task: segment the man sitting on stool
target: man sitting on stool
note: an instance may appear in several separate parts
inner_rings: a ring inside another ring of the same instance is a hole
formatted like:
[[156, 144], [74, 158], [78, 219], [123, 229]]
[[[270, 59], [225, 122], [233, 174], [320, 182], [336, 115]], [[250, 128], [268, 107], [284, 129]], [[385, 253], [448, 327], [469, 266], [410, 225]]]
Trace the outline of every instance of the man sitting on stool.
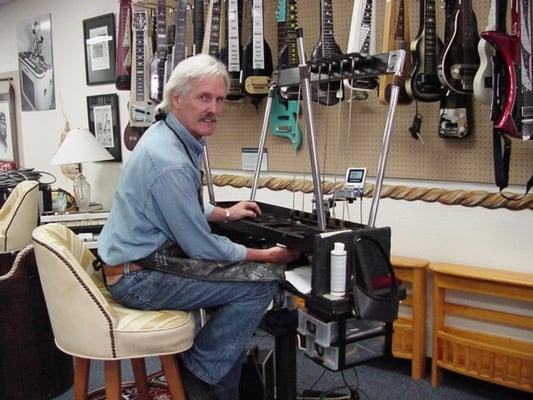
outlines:
[[223, 64], [209, 55], [197, 55], [181, 62], [174, 70], [164, 90], [163, 101], [159, 107], [167, 115], [148, 129], [135, 148], [120, 177], [110, 216], [99, 238], [99, 256], [107, 264], [104, 269], [110, 291], [116, 301], [128, 307], [143, 309], [195, 310], [201, 308], [213, 308], [214, 312], [204, 327], [199, 331], [190, 350], [182, 354], [181, 361], [185, 389], [189, 400], [206, 399], [230, 400], [237, 396], [243, 350], [255, 330], [277, 289], [282, 272], [280, 265], [298, 258], [299, 252], [277, 246], [266, 249], [247, 248], [211, 232], [208, 221], [218, 222], [257, 217], [262, 212], [255, 202], [241, 202], [227, 209], [203, 203], [201, 197], [202, 184], [200, 168], [205, 137], [213, 135], [229, 88], [229, 77]]

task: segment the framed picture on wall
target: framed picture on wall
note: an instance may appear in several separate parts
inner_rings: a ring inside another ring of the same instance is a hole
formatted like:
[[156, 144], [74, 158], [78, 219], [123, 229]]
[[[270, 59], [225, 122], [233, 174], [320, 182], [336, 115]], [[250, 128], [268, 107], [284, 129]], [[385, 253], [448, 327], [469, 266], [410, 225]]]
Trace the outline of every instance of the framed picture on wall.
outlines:
[[86, 75], [86, 81], [87, 85], [93, 85], [107, 83], [113, 83], [115, 80], [115, 25], [113, 13], [103, 15], [87, 19], [83, 21], [83, 26], [85, 53]]
[[120, 137], [120, 126], [118, 110], [118, 98], [117, 94], [103, 94], [105, 95], [87, 96], [87, 103], [89, 129], [95, 136], [98, 142], [104, 146], [113, 156], [115, 161], [122, 161], [122, 155]]
[[16, 122], [14, 104], [13, 87], [6, 81], [0, 82], [0, 170], [9, 170], [16, 169], [18, 165], [18, 156], [17, 141]]

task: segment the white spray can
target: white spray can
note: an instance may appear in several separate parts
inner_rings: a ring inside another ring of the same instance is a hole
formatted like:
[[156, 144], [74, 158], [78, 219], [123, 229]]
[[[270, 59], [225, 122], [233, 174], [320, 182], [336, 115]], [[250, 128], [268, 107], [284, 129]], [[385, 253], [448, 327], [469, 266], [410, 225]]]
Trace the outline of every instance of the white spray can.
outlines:
[[330, 289], [331, 295], [338, 297], [344, 296], [346, 291], [346, 267], [347, 255], [344, 243], [339, 242], [335, 242], [333, 248], [330, 253]]

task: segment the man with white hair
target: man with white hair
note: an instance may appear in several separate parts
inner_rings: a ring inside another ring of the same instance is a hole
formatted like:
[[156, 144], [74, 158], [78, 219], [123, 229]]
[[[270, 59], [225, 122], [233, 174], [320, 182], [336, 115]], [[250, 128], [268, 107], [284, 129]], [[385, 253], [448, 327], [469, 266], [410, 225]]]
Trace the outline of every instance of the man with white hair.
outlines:
[[298, 258], [298, 252], [278, 246], [266, 249], [247, 248], [211, 232], [208, 222], [226, 222], [261, 215], [261, 210], [255, 202], [241, 202], [227, 209], [203, 203], [201, 199], [202, 182], [200, 168], [205, 137], [211, 136], [223, 111], [225, 97], [229, 88], [229, 78], [224, 65], [210, 56], [201, 54], [182, 61], [174, 70], [166, 86], [159, 109], [166, 113], [165, 117], [148, 129], [137, 145], [121, 175], [110, 216], [99, 239], [99, 255], [105, 264], [104, 271], [111, 294], [120, 303], [128, 307], [144, 309], [170, 309], [191, 310], [206, 308], [213, 310], [209, 320], [196, 336], [192, 348], [181, 356], [182, 372], [186, 393], [190, 400], [208, 399], [229, 400], [237, 397], [243, 349], [254, 332], [277, 289], [282, 272], [280, 265]]

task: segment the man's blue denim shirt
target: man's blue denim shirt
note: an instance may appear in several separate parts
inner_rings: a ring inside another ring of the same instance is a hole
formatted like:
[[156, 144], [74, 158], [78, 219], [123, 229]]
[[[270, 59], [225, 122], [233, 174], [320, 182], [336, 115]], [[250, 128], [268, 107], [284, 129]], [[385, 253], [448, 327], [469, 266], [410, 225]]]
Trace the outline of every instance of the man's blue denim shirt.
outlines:
[[98, 241], [98, 253], [102, 260], [109, 265], [115, 265], [140, 259], [147, 256], [157, 250], [168, 241], [177, 243], [189, 257], [207, 260], [224, 261], [243, 261], [246, 256], [246, 248], [212, 232], [206, 218], [213, 210], [213, 206], [205, 203], [205, 213], [203, 213], [197, 198], [201, 183], [200, 168], [204, 143], [195, 139], [172, 114], [168, 113], [166, 117], [167, 123], [176, 130], [192, 157], [192, 163], [182, 144], [173, 131], [160, 121], [149, 128], [137, 144], [120, 177], [110, 216], [103, 229]]

